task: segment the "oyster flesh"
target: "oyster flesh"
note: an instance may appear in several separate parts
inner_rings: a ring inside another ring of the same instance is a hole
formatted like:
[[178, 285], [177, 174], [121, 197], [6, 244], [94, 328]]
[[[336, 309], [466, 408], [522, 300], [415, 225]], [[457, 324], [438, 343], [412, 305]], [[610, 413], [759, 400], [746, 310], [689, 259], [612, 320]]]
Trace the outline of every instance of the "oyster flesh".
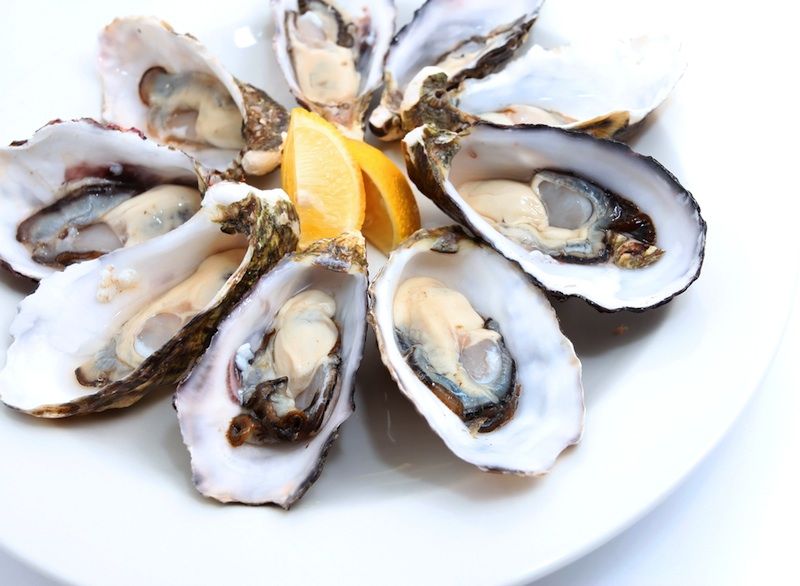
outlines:
[[639, 311], [662, 304], [685, 290], [698, 277], [704, 254], [706, 225], [696, 201], [667, 170], [652, 158], [641, 156], [622, 143], [598, 139], [588, 135], [546, 126], [501, 127], [481, 122], [462, 135], [424, 125], [407, 134], [403, 144], [409, 175], [419, 189], [446, 213], [470, 228], [473, 232], [510, 260], [517, 262], [537, 283], [556, 295], [582, 297], [599, 309], [613, 311], [625, 309]]
[[385, 140], [393, 140], [403, 137], [401, 118], [403, 97], [409, 84], [425, 66], [435, 66], [446, 73], [449, 83], [453, 88], [466, 78], [484, 76], [503, 66], [525, 40], [540, 10], [543, 0], [511, 0], [499, 3], [467, 2], [460, 0], [428, 0], [416, 12], [411, 22], [401, 29], [392, 42], [386, 61], [383, 92], [380, 104], [370, 115], [369, 122], [372, 133]]
[[276, 28], [274, 42], [276, 57], [292, 92], [299, 103], [335, 124], [346, 135], [358, 139], [363, 138], [364, 117], [374, 93], [382, 83], [384, 61], [394, 30], [395, 9], [392, 0], [272, 0]]
[[175, 32], [169, 24], [151, 17], [117, 18], [103, 30], [100, 39], [100, 72], [103, 85], [103, 119], [120, 125], [139, 128], [150, 138], [185, 150], [205, 166], [217, 172], [233, 177], [242, 169], [249, 174], [264, 175], [279, 165], [283, 136], [288, 126], [288, 112], [261, 90], [236, 79], [192, 36]]
[[10, 407], [41, 417], [62, 417], [129, 406], [158, 385], [173, 383], [184, 374], [206, 347], [218, 323], [258, 278], [296, 245], [299, 226], [293, 207], [282, 190], [261, 191], [241, 183], [221, 182], [208, 189], [200, 211], [186, 223], [168, 233], [129, 248], [120, 249], [93, 260], [75, 264], [42, 280], [37, 290], [21, 302], [19, 312], [10, 328], [14, 339], [7, 353], [6, 365], [0, 373], [0, 399]]
[[209, 347], [188, 378], [178, 388], [175, 399], [182, 435], [191, 455], [194, 484], [202, 494], [221, 501], [255, 504], [274, 503], [287, 509], [302, 496], [319, 475], [327, 452], [341, 425], [353, 412], [354, 377], [362, 355], [366, 324], [366, 263], [364, 239], [359, 233], [347, 233], [335, 238], [317, 241], [303, 251], [288, 256], [254, 285], [253, 289], [221, 324]]
[[527, 475], [542, 474], [551, 468], [559, 454], [568, 446], [580, 441], [584, 412], [580, 363], [569, 340], [561, 333], [555, 314], [544, 294], [517, 267], [489, 248], [468, 237], [459, 227], [450, 227], [418, 231], [394, 251], [369, 287], [370, 317], [383, 361], [400, 388], [443, 441], [459, 457], [485, 470]]
[[204, 181], [191, 158], [183, 153], [144, 139], [139, 132], [101, 124], [89, 118], [70, 121], [53, 121], [36, 132], [31, 139], [14, 143], [0, 153], [0, 259], [11, 271], [35, 279], [40, 279], [75, 262], [94, 258], [115, 249], [134, 245], [167, 232], [184, 223], [199, 210]]

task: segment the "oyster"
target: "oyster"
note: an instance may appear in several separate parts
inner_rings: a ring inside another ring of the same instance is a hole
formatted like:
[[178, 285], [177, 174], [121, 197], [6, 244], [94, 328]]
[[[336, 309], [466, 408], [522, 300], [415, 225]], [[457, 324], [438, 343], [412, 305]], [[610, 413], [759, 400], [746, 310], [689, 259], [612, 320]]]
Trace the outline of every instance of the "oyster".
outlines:
[[383, 361], [402, 391], [451, 450], [461, 458], [485, 470], [536, 476], [549, 470], [562, 450], [580, 440], [584, 413], [581, 367], [570, 342], [561, 334], [556, 316], [544, 294], [511, 262], [469, 237], [458, 227], [418, 231], [390, 255], [370, 286], [370, 321], [374, 328]]
[[403, 97], [410, 82], [425, 66], [435, 66], [446, 73], [450, 86], [454, 87], [467, 78], [484, 76], [503, 66], [524, 41], [540, 10], [543, 0], [512, 0], [500, 3], [464, 2], [460, 0], [428, 0], [414, 15], [412, 21], [400, 30], [393, 40], [386, 62], [384, 74], [384, 88], [380, 104], [372, 113], [369, 119], [370, 128], [375, 135], [385, 140], [393, 140], [403, 137], [401, 118]]
[[665, 168], [653, 159], [639, 155], [623, 144], [547, 126], [500, 127], [482, 122], [462, 135], [425, 126], [410, 132], [402, 142], [409, 175], [419, 189], [450, 216], [463, 223], [503, 255], [519, 264], [537, 283], [557, 295], [582, 297], [601, 310], [642, 310], [665, 303], [684, 290], [698, 277], [704, 254], [706, 226], [696, 201]]
[[392, 0], [381, 0], [369, 2], [365, 0], [272, 0], [276, 28], [274, 42], [276, 57], [292, 92], [300, 103], [338, 126], [343, 133], [357, 139], [363, 138], [364, 117], [374, 93], [382, 83], [384, 61], [394, 31], [395, 9]]
[[240, 167], [248, 174], [263, 175], [279, 165], [283, 136], [288, 126], [288, 112], [261, 90], [235, 79], [193, 36], [175, 33], [169, 24], [150, 17], [117, 18], [103, 30], [100, 39], [100, 72], [103, 84], [103, 119], [122, 125], [139, 128], [150, 138], [183, 149], [207, 167], [228, 176], [238, 176]]
[[366, 263], [364, 238], [358, 233], [348, 233], [332, 239], [318, 241], [303, 251], [287, 257], [257, 282], [251, 292], [222, 323], [210, 346], [188, 378], [179, 386], [175, 399], [182, 435], [191, 455], [194, 483], [202, 494], [224, 502], [275, 503], [288, 509], [319, 476], [327, 451], [337, 435], [339, 426], [352, 414], [354, 377], [362, 355], [366, 324]]
[[406, 132], [426, 122], [456, 131], [480, 119], [501, 125], [542, 124], [587, 132], [599, 138], [623, 137], [666, 99], [685, 70], [686, 64], [679, 42], [663, 36], [570, 45], [548, 50], [536, 44], [501, 70], [481, 79], [465, 79], [458, 87], [448, 90], [452, 85], [445, 71], [434, 67], [424, 69], [409, 85], [403, 100], [402, 123]]
[[169, 231], [184, 223], [199, 210], [204, 181], [187, 155], [143, 138], [139, 132], [101, 124], [90, 119], [54, 121], [40, 129], [29, 140], [16, 142], [0, 152], [0, 258], [5, 266], [17, 273], [35, 279], [40, 279], [74, 262], [94, 258], [115, 249], [136, 244]]
[[[260, 275], [271, 268], [287, 252], [295, 248], [299, 227], [294, 208], [281, 190], [261, 191], [239, 183], [221, 182], [207, 190], [200, 213], [175, 230], [132, 247], [111, 252], [99, 258], [71, 266], [42, 280], [37, 290], [21, 302], [19, 312], [10, 328], [14, 339], [7, 353], [6, 365], [0, 373], [0, 399], [10, 407], [41, 417], [61, 417], [129, 406], [158, 385], [172, 383], [182, 376], [207, 346], [218, 323]], [[33, 356], [37, 366], [30, 368]]]

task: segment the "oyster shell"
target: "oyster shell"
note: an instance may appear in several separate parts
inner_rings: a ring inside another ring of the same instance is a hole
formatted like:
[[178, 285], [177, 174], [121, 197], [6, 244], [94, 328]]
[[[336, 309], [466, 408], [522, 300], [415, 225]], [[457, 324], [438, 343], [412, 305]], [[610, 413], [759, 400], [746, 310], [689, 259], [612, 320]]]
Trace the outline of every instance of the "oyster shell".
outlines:
[[699, 275], [704, 255], [706, 226], [697, 203], [669, 171], [652, 158], [641, 156], [622, 143], [598, 139], [588, 135], [546, 126], [501, 127], [481, 122], [462, 135], [425, 126], [410, 132], [402, 142], [409, 175], [420, 190], [450, 216], [464, 224], [504, 256], [518, 263], [538, 284], [557, 295], [582, 297], [599, 309], [610, 311], [625, 309], [639, 311], [663, 304], [688, 288]]
[[680, 44], [673, 39], [662, 36], [577, 44], [549, 49], [535, 45], [497, 72], [480, 79], [467, 79], [453, 89], [446, 71], [433, 67], [424, 69], [409, 85], [403, 100], [402, 123], [406, 132], [425, 123], [457, 131], [480, 119], [505, 126], [542, 124], [587, 132], [599, 138], [622, 138], [666, 99], [684, 72], [686, 63]]
[[240, 176], [240, 168], [249, 174], [264, 175], [279, 165], [283, 136], [288, 126], [288, 112], [261, 90], [236, 79], [192, 36], [175, 32], [169, 24], [151, 17], [117, 18], [103, 30], [100, 39], [100, 73], [103, 85], [103, 119], [120, 125], [139, 128], [150, 138], [183, 149], [208, 168], [231, 177]]
[[[370, 321], [375, 331], [383, 362], [400, 388], [443, 441], [459, 457], [485, 470], [527, 475], [542, 474], [551, 468], [559, 454], [568, 446], [580, 441], [584, 412], [580, 364], [568, 339], [561, 334], [555, 314], [547, 299], [514, 264], [466, 235], [458, 226], [418, 231], [392, 253], [369, 287]], [[407, 294], [415, 288], [421, 295]]]
[[275, 25], [274, 47], [278, 62], [293, 94], [304, 107], [316, 112], [339, 127], [340, 131], [353, 138], [362, 139], [365, 113], [375, 92], [382, 83], [384, 62], [394, 30], [395, 10], [392, 0], [272, 0]]
[[512, 0], [500, 3], [464, 2], [460, 0], [429, 0], [415, 12], [412, 21], [400, 30], [393, 40], [386, 61], [384, 76], [384, 88], [380, 104], [372, 113], [369, 119], [370, 128], [375, 135], [385, 140], [394, 140], [402, 137], [401, 104], [408, 85], [422, 68], [433, 65], [444, 71], [453, 87], [466, 78], [484, 76], [503, 66], [524, 41], [540, 10], [543, 0]]
[[328, 450], [338, 433], [339, 426], [352, 414], [354, 377], [362, 355], [366, 324], [366, 291], [367, 283], [365, 245], [362, 235], [351, 232], [332, 239], [318, 241], [305, 250], [288, 256], [257, 282], [247, 296], [221, 324], [209, 348], [176, 393], [175, 402], [184, 441], [190, 451], [194, 482], [200, 493], [224, 502], [274, 503], [288, 509], [318, 478]]
[[[220, 182], [207, 191], [201, 210], [185, 224], [164, 235], [126, 249], [120, 249], [93, 260], [76, 264], [43, 280], [36, 291], [21, 302], [19, 312], [10, 328], [14, 339], [7, 353], [6, 365], [0, 373], [0, 399], [10, 407], [41, 417], [61, 417], [129, 406], [158, 385], [172, 383], [182, 376], [207, 346], [218, 323], [251, 286], [254, 281], [296, 245], [299, 228], [294, 208], [281, 190], [261, 191], [241, 183]], [[35, 369], [30, 363], [35, 355]]]
[[0, 151], [0, 257], [5, 266], [17, 273], [38, 280], [74, 262], [93, 258], [120, 247], [133, 245], [171, 230], [188, 220], [200, 207], [201, 191], [205, 189], [205, 184], [192, 159], [183, 153], [147, 140], [136, 130], [124, 130], [112, 125], [103, 125], [89, 118], [64, 122], [56, 120], [39, 129], [29, 140], [16, 142]]

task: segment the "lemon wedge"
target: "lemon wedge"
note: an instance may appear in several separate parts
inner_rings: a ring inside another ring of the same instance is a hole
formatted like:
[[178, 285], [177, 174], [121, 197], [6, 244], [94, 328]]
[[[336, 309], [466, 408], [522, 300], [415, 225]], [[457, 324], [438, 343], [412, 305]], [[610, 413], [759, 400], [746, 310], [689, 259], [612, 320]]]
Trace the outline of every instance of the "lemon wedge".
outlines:
[[282, 186], [295, 205], [300, 221], [301, 234], [298, 247], [302, 247], [320, 238], [334, 237], [344, 232], [361, 229], [365, 217], [366, 199], [361, 170], [351, 154], [346, 138], [331, 124], [318, 115], [301, 108], [294, 108], [291, 113], [287, 137], [284, 146], [281, 174]]
[[412, 233], [420, 228], [420, 214], [414, 195], [405, 176], [395, 164], [380, 150], [366, 143], [347, 138], [347, 146], [352, 156], [362, 170], [366, 199], [366, 215], [361, 229], [365, 237], [386, 255]]

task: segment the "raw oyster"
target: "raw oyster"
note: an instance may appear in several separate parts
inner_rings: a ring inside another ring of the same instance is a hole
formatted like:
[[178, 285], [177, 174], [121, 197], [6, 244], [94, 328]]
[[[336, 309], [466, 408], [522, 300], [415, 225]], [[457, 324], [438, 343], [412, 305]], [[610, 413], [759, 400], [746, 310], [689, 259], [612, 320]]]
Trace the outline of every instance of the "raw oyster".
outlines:
[[446, 213], [466, 226], [507, 258], [514, 261], [540, 285], [557, 295], [582, 297], [601, 310], [642, 310], [662, 304], [686, 289], [698, 277], [704, 254], [706, 225], [696, 201], [663, 166], [651, 158], [638, 155], [624, 144], [547, 126], [500, 127], [481, 122], [462, 135], [425, 126], [417, 128], [406, 136], [403, 145], [409, 175], [419, 189]]
[[374, 328], [383, 361], [402, 391], [451, 450], [461, 458], [485, 470], [527, 475], [541, 474], [549, 470], [562, 450], [580, 440], [584, 413], [580, 363], [569, 340], [561, 334], [556, 316], [545, 295], [511, 262], [469, 237], [458, 227], [419, 231], [393, 252], [370, 286], [370, 321]]
[[481, 119], [501, 125], [542, 124], [583, 131], [600, 138], [623, 137], [665, 99], [683, 74], [686, 63], [679, 43], [667, 37], [641, 37], [632, 39], [570, 45], [551, 49], [535, 45], [500, 71], [480, 79], [468, 79], [452, 90], [446, 71], [433, 67], [424, 69], [409, 85], [403, 100], [402, 123], [406, 132], [425, 123], [452, 130], [459, 130]]
[[279, 166], [283, 136], [288, 126], [288, 112], [261, 90], [236, 79], [192, 36], [177, 33], [166, 23], [151, 17], [117, 18], [103, 30], [100, 39], [100, 72], [103, 84], [103, 119], [122, 125], [139, 128], [150, 138], [183, 149], [209, 168], [232, 177], [239, 175], [239, 167], [249, 174], [262, 175]]
[[0, 152], [0, 256], [5, 266], [17, 273], [35, 279], [40, 279], [74, 262], [94, 258], [117, 248], [133, 245], [166, 232], [184, 223], [200, 208], [201, 192], [206, 187], [191, 158], [183, 153], [147, 140], [136, 130], [124, 131], [115, 126], [103, 125], [90, 119], [53, 121], [36, 132], [31, 139], [14, 143]]
[[120, 249], [93, 260], [75, 264], [42, 280], [37, 290], [21, 302], [19, 312], [11, 326], [13, 342], [8, 350], [6, 365], [0, 373], [0, 399], [10, 407], [41, 417], [63, 417], [131, 405], [156, 386], [175, 382], [190, 367], [210, 341], [217, 324], [248, 290], [254, 281], [296, 245], [299, 226], [293, 207], [282, 190], [261, 191], [244, 184], [221, 182], [208, 189], [200, 211], [186, 223], [170, 232], [127, 249]]
[[194, 484], [202, 494], [224, 502], [274, 503], [288, 509], [319, 476], [327, 451], [338, 434], [338, 427], [352, 414], [354, 377], [362, 355], [366, 323], [366, 260], [363, 236], [349, 232], [333, 239], [317, 241], [304, 251], [290, 255], [257, 282], [251, 292], [221, 324], [206, 353], [176, 393], [175, 402], [183, 437], [191, 455]]
[[272, 0], [276, 28], [274, 42], [276, 57], [292, 92], [300, 104], [318, 113], [337, 126], [348, 136], [358, 139], [363, 138], [364, 117], [374, 93], [382, 83], [384, 62], [394, 30], [395, 10], [392, 0]]
[[519, 386], [516, 382], [516, 365], [505, 344], [497, 323], [492, 317], [484, 318], [477, 313], [464, 295], [433, 277], [409, 277], [397, 288], [394, 299], [393, 316], [396, 340], [408, 363], [420, 379], [474, 432], [486, 432], [494, 430], [514, 415], [518, 399]]
[[445, 72], [452, 87], [458, 85], [463, 79], [484, 76], [503, 66], [524, 41], [540, 10], [543, 0], [511, 0], [499, 3], [467, 2], [460, 0], [428, 0], [414, 15], [412, 21], [400, 30], [393, 40], [386, 62], [384, 74], [384, 88], [380, 105], [372, 112], [369, 121], [372, 133], [385, 140], [394, 140], [402, 137], [403, 131], [401, 123], [402, 101], [408, 85], [421, 69], [427, 66], [435, 66]]

